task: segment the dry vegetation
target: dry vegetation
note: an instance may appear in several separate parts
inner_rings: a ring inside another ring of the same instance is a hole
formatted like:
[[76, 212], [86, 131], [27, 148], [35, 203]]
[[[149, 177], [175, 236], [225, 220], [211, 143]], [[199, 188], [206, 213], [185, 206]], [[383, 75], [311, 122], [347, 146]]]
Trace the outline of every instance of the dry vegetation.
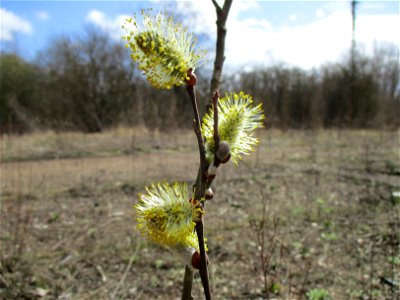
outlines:
[[[231, 164], [223, 166], [215, 183], [216, 197], [207, 205], [205, 223], [209, 249], [211, 284], [215, 299], [305, 299], [311, 289], [327, 290], [332, 299], [399, 299], [400, 263], [399, 243], [400, 221], [400, 202], [392, 193], [400, 190], [399, 131], [285, 131], [269, 130], [259, 132], [261, 143], [256, 153], [246, 159], [236, 168]], [[1, 136], [1, 232], [0, 299], [179, 299], [184, 268], [180, 260], [170, 253], [147, 242], [136, 232], [132, 207], [137, 201], [136, 194], [154, 180], [182, 180], [190, 182], [196, 177], [198, 162], [195, 135], [189, 131], [163, 133], [141, 129], [120, 128], [99, 134], [59, 133], [50, 132], [21, 136]], [[196, 275], [193, 293], [196, 299], [203, 299], [200, 281]]]

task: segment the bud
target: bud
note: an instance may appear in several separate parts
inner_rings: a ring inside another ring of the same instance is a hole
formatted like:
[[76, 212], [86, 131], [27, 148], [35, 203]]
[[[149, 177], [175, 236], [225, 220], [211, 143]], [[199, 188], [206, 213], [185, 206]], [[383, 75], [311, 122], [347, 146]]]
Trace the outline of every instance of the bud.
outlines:
[[205, 192], [205, 199], [207, 200], [211, 200], [214, 196], [214, 194], [211, 188], [208, 188]]
[[216, 156], [220, 161], [221, 163], [225, 163], [228, 161], [229, 161], [231, 155], [230, 152], [230, 147], [228, 142], [226, 141], [221, 141], [219, 145], [217, 153], [216, 152]]
[[[201, 260], [200, 253], [196, 251], [195, 251], [192, 256], [192, 260], [191, 261], [192, 267], [198, 270], [200, 269], [201, 264]], [[209, 259], [206, 253], [206, 258], [207, 266], [209, 263]]]
[[192, 86], [196, 85], [197, 79], [196, 75], [194, 73], [192, 68], [189, 68], [187, 72], [187, 76], [186, 81], [187, 85]]

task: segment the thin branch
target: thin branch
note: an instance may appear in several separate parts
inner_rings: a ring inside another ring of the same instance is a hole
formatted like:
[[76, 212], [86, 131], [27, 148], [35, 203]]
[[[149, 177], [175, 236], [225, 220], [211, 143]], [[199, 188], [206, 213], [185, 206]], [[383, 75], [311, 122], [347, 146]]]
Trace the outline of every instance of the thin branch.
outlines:
[[201, 220], [196, 223], [196, 230], [198, 238], [200, 254], [200, 267], [199, 272], [201, 279], [204, 291], [205, 297], [206, 300], [211, 300], [211, 293], [209, 283], [209, 279], [207, 263], [207, 259], [205, 247], [204, 235], [203, 224], [202, 220]]
[[217, 18], [216, 25], [217, 23], [217, 32], [216, 51], [216, 55], [214, 63], [214, 68], [212, 77], [211, 81], [210, 94], [210, 100], [213, 96], [214, 92], [219, 90], [221, 82], [222, 75], [223, 65], [225, 58], [225, 42], [227, 30], [226, 27], [226, 23], [231, 5], [233, 0], [225, 0], [223, 7], [221, 8], [215, 0], [212, 0], [216, 10]]
[[[204, 199], [206, 182], [207, 178], [205, 174], [208, 167], [208, 163], [206, 157], [206, 153], [203, 136], [202, 137], [200, 119], [198, 110], [195, 90], [195, 86], [187, 84], [187, 90], [188, 94], [191, 100], [194, 114], [194, 131], [197, 137], [198, 145], [200, 156], [200, 164], [195, 186], [195, 199], [200, 201]], [[198, 239], [199, 244], [200, 256], [200, 267], [199, 271], [203, 287], [206, 300], [211, 300], [211, 293], [209, 283], [208, 271], [207, 264], [207, 258], [205, 248], [203, 218], [196, 222], [196, 231]], [[187, 277], [185, 271], [185, 277], [184, 282], [186, 282]]]
[[137, 256], [140, 249], [140, 243], [137, 243], [136, 246], [135, 251], [131, 257], [129, 261], [128, 265], [125, 270], [123, 275], [118, 283], [115, 288], [111, 296], [111, 299], [115, 299], [115, 297], [120, 287], [124, 282], [127, 275], [132, 266], [133, 262]]
[[227, 19], [230, 8], [233, 0], [225, 0], [224, 4], [222, 8], [224, 14], [226, 19]]
[[195, 85], [187, 85], [186, 89], [188, 93], [191, 100], [192, 105], [194, 114], [194, 131], [196, 135], [198, 143], [198, 145], [200, 156], [200, 163], [207, 160], [206, 159], [205, 149], [203, 137], [201, 131], [201, 126], [199, 114], [197, 104], [195, 89]]
[[221, 10], [221, 8], [218, 3], [214, 0], [212, 0], [213, 5], [215, 6], [216, 10]]
[[215, 91], [213, 94], [213, 99], [212, 97], [213, 105], [214, 127], [213, 134], [215, 149], [214, 161], [214, 165], [217, 166], [218, 159], [216, 154], [218, 150], [220, 141], [220, 137], [218, 127], [218, 106], [219, 96], [220, 96], [218, 91]]
[[192, 105], [194, 114], [194, 123], [193, 125], [195, 134], [197, 138], [200, 157], [200, 164], [198, 173], [196, 181], [194, 188], [195, 195], [195, 199], [199, 200], [203, 199], [206, 187], [206, 178], [205, 174], [208, 167], [208, 163], [206, 157], [206, 153], [203, 136], [202, 137], [200, 119], [198, 110], [195, 89], [195, 85], [187, 85], [187, 91], [189, 96], [191, 100]]
[[[213, 73], [211, 81], [210, 95], [215, 103], [214, 108], [214, 141], [217, 148], [220, 140], [218, 130], [218, 103], [219, 93], [213, 94], [219, 90], [222, 74], [222, 69], [225, 57], [224, 56], [226, 29], [226, 22], [232, 2], [234, 0], [225, 0], [222, 9], [215, 0], [211, 0], [215, 7], [217, 16], [217, 31], [216, 54]], [[209, 164], [206, 158], [206, 151], [203, 137], [201, 131], [201, 124], [197, 104], [195, 90], [195, 79], [194, 84], [187, 84], [187, 91], [191, 100], [194, 114], [194, 131], [197, 138], [200, 157], [200, 164], [196, 181], [194, 187], [195, 199], [202, 201], [205, 196], [206, 187], [212, 182], [208, 182], [206, 174]], [[207, 300], [211, 299], [211, 295], [209, 283], [206, 252], [205, 250], [203, 220], [202, 219], [196, 223], [196, 230], [199, 242], [200, 258], [200, 274], [204, 290], [205, 297]], [[182, 296], [182, 300], [192, 300], [191, 293], [193, 275], [185, 271], [184, 288]], [[192, 77], [192, 70], [188, 70], [189, 77]]]
[[193, 298], [191, 295], [193, 279], [193, 271], [191, 267], [187, 265], [185, 267], [185, 272], [183, 284], [183, 288], [181, 300], [193, 300]]
[[301, 298], [305, 293], [305, 288], [308, 278], [311, 268], [312, 264], [312, 260], [310, 259], [309, 259], [305, 268], [305, 272], [303, 280], [299, 293], [299, 297], [301, 300]]

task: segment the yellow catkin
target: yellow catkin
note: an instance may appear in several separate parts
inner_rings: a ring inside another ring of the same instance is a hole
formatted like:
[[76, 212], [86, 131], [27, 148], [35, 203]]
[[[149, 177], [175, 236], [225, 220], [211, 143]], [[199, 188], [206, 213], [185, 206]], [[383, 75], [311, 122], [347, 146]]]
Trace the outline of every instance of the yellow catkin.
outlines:
[[181, 85], [187, 80], [187, 71], [190, 69], [195, 70], [195, 68], [201, 64], [205, 54], [205, 50], [195, 50], [196, 40], [181, 24], [175, 24], [172, 18], [164, 14], [153, 14], [151, 10], [142, 12], [143, 21], [142, 26], [138, 26], [135, 18], [127, 18], [124, 27], [128, 34], [123, 37], [127, 42], [128, 47], [133, 52], [132, 59], [138, 63], [142, 72], [146, 77], [150, 84], [157, 88], [168, 88]]
[[[218, 127], [221, 140], [226, 141], [230, 147], [231, 159], [235, 164], [245, 155], [249, 153], [258, 142], [257, 138], [252, 137], [254, 130], [263, 126], [264, 117], [261, 104], [254, 106], [252, 97], [242, 92], [227, 94], [224, 98], [220, 99], [218, 107], [219, 113], [219, 125]], [[207, 159], [210, 161], [213, 160], [215, 148], [213, 136], [214, 116], [212, 108], [203, 118], [202, 132], [206, 140]]]
[[189, 196], [187, 187], [185, 183], [176, 183], [172, 184], [164, 183], [157, 183], [146, 187], [146, 194], [139, 194], [140, 203], [135, 206], [137, 218], [137, 227], [143, 236], [160, 245], [170, 248], [191, 248], [198, 249], [198, 244], [197, 237], [194, 232], [195, 224], [194, 222], [198, 216], [199, 212], [198, 208], [192, 205], [189, 201]]

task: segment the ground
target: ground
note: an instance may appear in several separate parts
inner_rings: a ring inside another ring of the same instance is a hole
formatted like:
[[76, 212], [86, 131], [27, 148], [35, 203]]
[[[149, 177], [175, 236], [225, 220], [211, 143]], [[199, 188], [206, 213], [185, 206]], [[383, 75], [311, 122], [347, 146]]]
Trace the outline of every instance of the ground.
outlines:
[[[329, 130], [259, 130], [260, 143], [255, 153], [247, 157], [236, 167], [231, 163], [222, 166], [214, 183], [215, 198], [206, 204], [205, 232], [209, 249], [211, 285], [214, 299], [330, 299], [399, 299], [400, 265], [400, 202], [396, 194], [400, 189], [399, 131]], [[147, 242], [135, 228], [133, 205], [138, 201], [137, 194], [154, 181], [187, 181], [190, 185], [196, 176], [199, 160], [193, 131], [180, 131], [167, 133], [135, 128], [120, 128], [97, 134], [40, 132], [22, 136], [6, 135], [1, 136], [1, 230], [0, 299], [180, 299], [185, 264], [173, 253]], [[196, 273], [193, 289], [194, 299], [203, 299], [200, 279]]]

